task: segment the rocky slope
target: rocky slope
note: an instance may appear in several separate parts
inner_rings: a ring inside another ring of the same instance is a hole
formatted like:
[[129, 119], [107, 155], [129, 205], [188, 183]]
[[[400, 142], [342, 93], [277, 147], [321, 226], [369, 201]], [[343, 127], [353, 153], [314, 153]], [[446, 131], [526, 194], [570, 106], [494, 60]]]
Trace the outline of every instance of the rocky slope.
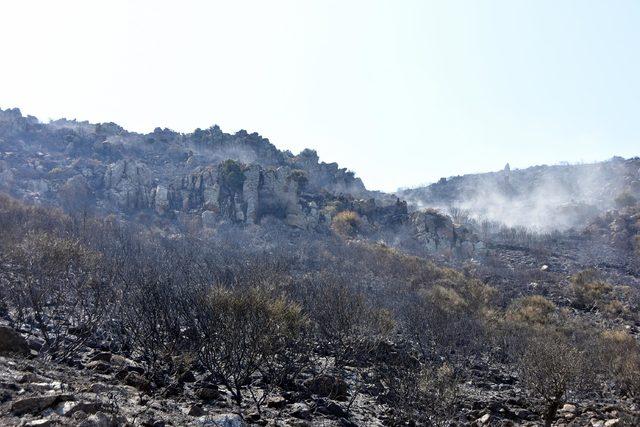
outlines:
[[293, 229], [320, 232], [328, 231], [335, 215], [343, 211], [355, 211], [363, 221], [361, 229], [371, 238], [382, 238], [381, 234], [403, 235], [404, 240], [427, 251], [450, 250], [468, 254], [473, 249], [473, 240], [466, 231], [455, 226], [451, 219], [434, 211], [409, 212], [406, 203], [392, 196], [367, 190], [360, 179], [335, 163], [320, 162], [316, 151], [307, 149], [297, 155], [276, 149], [268, 140], [255, 133], [240, 131], [233, 135], [224, 133], [216, 126], [186, 134], [158, 128], [146, 135], [129, 132], [114, 123], [93, 124], [62, 119], [45, 124], [30, 116], [25, 116], [17, 109], [0, 110], [0, 190], [34, 203], [59, 206], [76, 215], [90, 212], [102, 215], [114, 214], [123, 219], [160, 222], [165, 230], [190, 228], [215, 230], [220, 224], [230, 223], [239, 226], [259, 225], [274, 218]]
[[512, 226], [521, 226], [541, 231], [564, 230], [574, 227], [583, 227], [601, 213], [616, 207], [620, 197], [625, 195], [640, 196], [640, 158], [623, 159], [615, 157], [608, 161], [590, 164], [539, 166], [513, 170], [507, 164], [503, 171], [443, 178], [431, 185], [398, 191], [398, 196], [408, 201], [411, 207], [438, 207], [446, 210], [452, 208], [465, 211], [476, 219], [493, 221]]

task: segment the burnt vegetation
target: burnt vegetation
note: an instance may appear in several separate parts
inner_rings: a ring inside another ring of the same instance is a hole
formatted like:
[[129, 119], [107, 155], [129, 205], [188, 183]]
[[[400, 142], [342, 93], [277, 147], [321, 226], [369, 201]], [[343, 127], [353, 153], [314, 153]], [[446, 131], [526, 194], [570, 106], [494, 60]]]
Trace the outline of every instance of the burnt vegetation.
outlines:
[[[609, 283], [594, 270], [577, 273], [563, 287], [510, 299], [499, 296], [499, 289], [480, 280], [471, 270], [457, 271], [379, 244], [347, 239], [355, 217], [339, 218], [335, 235], [296, 240], [296, 251], [285, 250], [287, 242], [274, 241], [268, 250], [245, 244], [240, 229], [211, 241], [185, 236], [167, 236], [138, 224], [120, 222], [108, 217], [70, 217], [61, 211], [29, 205], [4, 195], [0, 197], [1, 305], [3, 320], [38, 344], [37, 358], [71, 366], [83, 366], [82, 354], [103, 351], [132, 361], [136, 368], [106, 366], [115, 378], [151, 396], [187, 396], [185, 378], [193, 377], [195, 393], [227, 396], [233, 412], [267, 422], [263, 411], [303, 402], [310, 411], [297, 417], [336, 417], [345, 423], [366, 424], [367, 406], [380, 408], [377, 418], [385, 424], [439, 425], [449, 421], [472, 422], [486, 414], [514, 421], [554, 423], [566, 402], [635, 399], [640, 391], [640, 348], [635, 338], [619, 319], [637, 320], [633, 291]], [[473, 396], [502, 383], [517, 385], [519, 413], [503, 407], [478, 408]], [[620, 421], [635, 422], [620, 410]], [[218, 401], [212, 400], [208, 410], [214, 412]], [[550, 300], [555, 291], [563, 297]]]
[[640, 159], [614, 159], [596, 164], [544, 166], [443, 179], [431, 186], [391, 195], [367, 190], [357, 176], [333, 163], [322, 163], [313, 149], [294, 154], [280, 150], [256, 133], [225, 134], [217, 126], [187, 134], [159, 128], [145, 135], [125, 131], [117, 125], [60, 120], [45, 124], [14, 109], [0, 113], [0, 424], [17, 425], [248, 425], [588, 425], [608, 427], [640, 424], [640, 317]]

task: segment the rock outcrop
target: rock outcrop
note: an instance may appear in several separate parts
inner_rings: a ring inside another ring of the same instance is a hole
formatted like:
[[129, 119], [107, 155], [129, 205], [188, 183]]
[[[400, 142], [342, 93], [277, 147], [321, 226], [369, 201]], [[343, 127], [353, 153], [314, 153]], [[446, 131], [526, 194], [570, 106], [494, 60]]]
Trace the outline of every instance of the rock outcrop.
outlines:
[[108, 198], [119, 206], [119, 207], [128, 211], [145, 208], [149, 206], [150, 196], [151, 174], [148, 167], [144, 163], [133, 160], [125, 160], [123, 159], [108, 166], [104, 179], [104, 184]]
[[410, 221], [414, 235], [424, 246], [429, 251], [436, 252], [445, 249], [457, 249], [469, 256], [473, 254], [474, 249], [473, 244], [476, 240], [472, 233], [464, 227], [454, 224], [450, 217], [432, 209], [426, 209], [411, 213], [410, 217]]
[[304, 231], [331, 232], [332, 217], [343, 211], [355, 211], [363, 220], [358, 238], [373, 238], [401, 245], [401, 237], [425, 242], [421, 248], [431, 250], [459, 243], [451, 240], [451, 227], [434, 228], [433, 219], [412, 218], [406, 202], [387, 194], [368, 191], [354, 173], [333, 163], [321, 162], [315, 150], [305, 149], [297, 155], [278, 149], [258, 134], [241, 131], [233, 135], [222, 132], [217, 126], [187, 134], [159, 128], [146, 135], [131, 133], [112, 123], [94, 124], [63, 119], [44, 124], [16, 110], [0, 111], [0, 189], [37, 204], [51, 203], [69, 212], [92, 212], [98, 215], [114, 214], [122, 220], [154, 221], [179, 233], [185, 230], [196, 231], [198, 226], [215, 231], [222, 224], [233, 224], [251, 230], [259, 230], [255, 225], [269, 228], [282, 222], [294, 234]]

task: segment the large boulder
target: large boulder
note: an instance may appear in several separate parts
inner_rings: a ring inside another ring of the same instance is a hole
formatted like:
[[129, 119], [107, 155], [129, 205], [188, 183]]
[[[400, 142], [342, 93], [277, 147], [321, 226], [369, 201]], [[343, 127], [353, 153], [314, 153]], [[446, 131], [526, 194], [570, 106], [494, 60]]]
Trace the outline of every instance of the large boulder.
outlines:
[[342, 400], [346, 399], [348, 391], [348, 385], [344, 380], [336, 376], [328, 375], [325, 374], [308, 380], [304, 382], [304, 386], [312, 393], [316, 394], [323, 397], [330, 397], [338, 400]]
[[450, 217], [442, 214], [432, 209], [427, 209], [415, 212], [411, 214], [410, 221], [415, 237], [424, 244], [426, 248], [434, 252], [446, 248], [451, 248], [455, 242], [455, 230], [453, 222]]
[[298, 183], [291, 175], [291, 170], [287, 167], [263, 171], [263, 181], [260, 191], [260, 211], [261, 215], [271, 215], [283, 219], [286, 224], [294, 227], [305, 228], [306, 226], [305, 216], [299, 201], [299, 190]]
[[29, 354], [30, 350], [28, 343], [18, 332], [11, 328], [6, 326], [0, 326], [0, 354], [6, 354], [10, 353], [17, 354]]
[[72, 400], [72, 396], [65, 394], [50, 394], [52, 395], [34, 396], [21, 398], [12, 403], [11, 408], [12, 415], [20, 416], [29, 413], [36, 414], [46, 409], [54, 406], [61, 402]]

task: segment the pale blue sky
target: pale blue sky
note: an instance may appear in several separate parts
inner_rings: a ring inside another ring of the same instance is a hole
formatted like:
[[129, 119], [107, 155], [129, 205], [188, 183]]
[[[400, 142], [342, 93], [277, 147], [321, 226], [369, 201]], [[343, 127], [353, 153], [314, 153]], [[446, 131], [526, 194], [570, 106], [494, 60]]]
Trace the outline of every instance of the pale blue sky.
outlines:
[[116, 122], [131, 130], [148, 131], [159, 125], [185, 132], [217, 123], [227, 132], [243, 129], [260, 132], [280, 148], [297, 152], [306, 147], [317, 149], [323, 161], [336, 161], [356, 172], [369, 188], [387, 190], [434, 181], [443, 176], [500, 169], [509, 161], [513, 168], [545, 163], [588, 161], [640, 154], [640, 1], [604, 0], [396, 1], [303, 1], [32, 1], [20, 0], [0, 4], [0, 108], [16, 107], [43, 120], [62, 117]]

